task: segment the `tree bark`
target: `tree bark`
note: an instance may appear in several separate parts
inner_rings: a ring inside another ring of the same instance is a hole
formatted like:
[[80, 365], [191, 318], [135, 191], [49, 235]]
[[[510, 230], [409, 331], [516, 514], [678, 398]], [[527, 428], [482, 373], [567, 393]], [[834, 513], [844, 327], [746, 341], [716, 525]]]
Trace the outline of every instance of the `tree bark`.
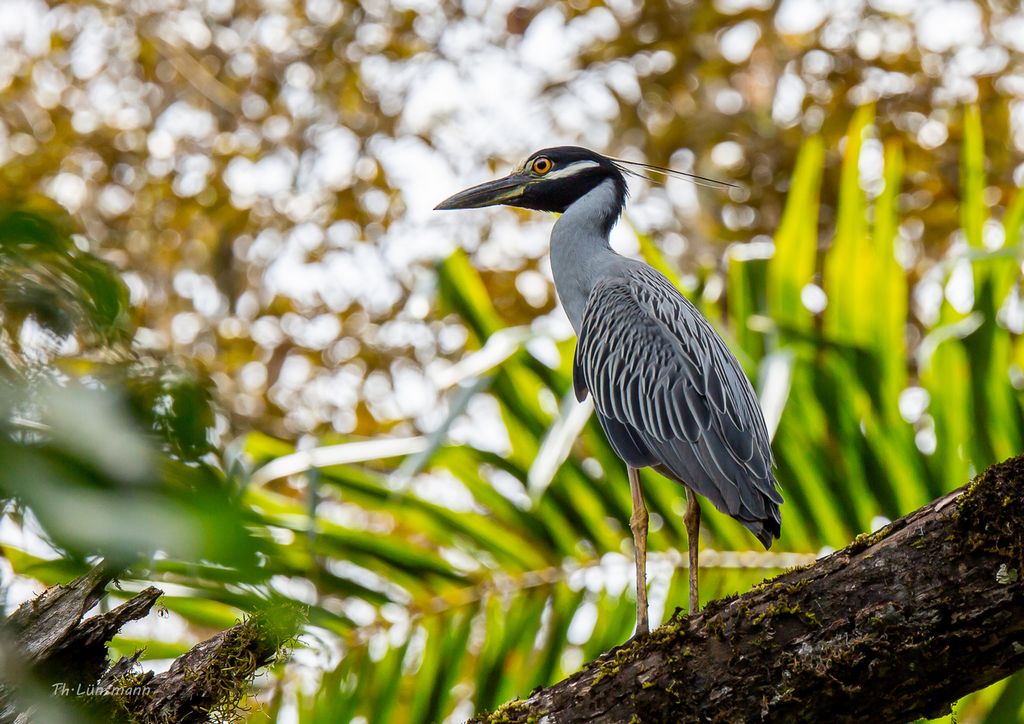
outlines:
[[478, 719], [482, 721], [614, 722], [659, 721], [897, 722], [946, 714], [957, 699], [1024, 668], [1024, 592], [1020, 575], [1024, 561], [1024, 459], [1024, 455], [991, 467], [969, 485], [943, 497], [807, 567], [782, 574], [742, 596], [715, 601], [695, 616], [684, 616], [678, 608], [672, 619], [654, 632], [608, 652], [569, 678]]
[[230, 716], [250, 685], [256, 670], [271, 662], [297, 629], [297, 611], [276, 609], [247, 619], [199, 644], [173, 662], [168, 671], [158, 675], [140, 670], [137, 664], [141, 651], [108, 667], [107, 644], [126, 623], [147, 616], [162, 592], [151, 586], [109, 612], [84, 617], [106, 594], [106, 587], [120, 571], [102, 563], [83, 576], [64, 586], [54, 586], [20, 607], [0, 627], [0, 724], [51, 721], [61, 706], [105, 720], [143, 722], [205, 722], [216, 716]]

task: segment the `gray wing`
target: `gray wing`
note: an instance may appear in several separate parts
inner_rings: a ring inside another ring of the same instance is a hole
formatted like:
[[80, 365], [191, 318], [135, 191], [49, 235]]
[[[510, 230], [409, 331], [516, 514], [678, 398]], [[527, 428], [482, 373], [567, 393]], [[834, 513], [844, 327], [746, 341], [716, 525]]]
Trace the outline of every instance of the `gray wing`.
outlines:
[[779, 534], [781, 497], [772, 473], [773, 459], [767, 432], [752, 386], [736, 359], [711, 326], [665, 277], [646, 265], [632, 265], [620, 276], [601, 279], [591, 292], [582, 320], [573, 371], [575, 393], [580, 401], [592, 393], [603, 426], [620, 457], [637, 468], [648, 464], [667, 476], [685, 484], [748, 527], [767, 548]]

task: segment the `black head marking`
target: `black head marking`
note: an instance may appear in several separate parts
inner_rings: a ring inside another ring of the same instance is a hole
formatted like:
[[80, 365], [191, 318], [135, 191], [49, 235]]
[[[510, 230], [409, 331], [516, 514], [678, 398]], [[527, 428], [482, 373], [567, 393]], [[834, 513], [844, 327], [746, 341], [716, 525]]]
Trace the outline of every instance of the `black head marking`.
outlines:
[[[585, 148], [574, 146], [562, 146], [543, 149], [532, 154], [516, 173], [534, 178], [519, 197], [508, 204], [524, 208], [562, 213], [573, 203], [604, 181], [610, 180], [616, 189], [618, 205], [615, 216], [624, 204], [628, 193], [626, 182], [622, 172], [609, 158]], [[551, 165], [545, 173], [537, 173], [547, 165], [536, 166], [538, 159], [547, 159]]]
[[626, 200], [627, 188], [624, 174], [628, 172], [615, 161], [585, 148], [568, 146], [543, 149], [533, 154], [525, 162], [506, 177], [483, 183], [457, 193], [444, 200], [435, 209], [442, 210], [480, 208], [499, 204], [562, 213], [587, 194], [602, 185], [609, 185], [613, 193], [610, 199], [603, 199], [594, 212], [608, 232], [619, 216]]

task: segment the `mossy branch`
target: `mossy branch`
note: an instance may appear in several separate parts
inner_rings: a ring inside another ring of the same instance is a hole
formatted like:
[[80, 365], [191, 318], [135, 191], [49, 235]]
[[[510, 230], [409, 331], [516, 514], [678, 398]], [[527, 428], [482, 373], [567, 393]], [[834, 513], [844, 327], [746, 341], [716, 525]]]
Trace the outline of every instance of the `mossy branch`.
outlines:
[[695, 616], [676, 615], [653, 633], [610, 651], [568, 679], [477, 719], [490, 722], [695, 721], [880, 722], [909, 720], [948, 713], [953, 702], [1024, 667], [1024, 592], [1020, 573], [1024, 564], [1024, 455], [992, 467], [969, 484], [806, 568], [789, 571], [741, 596], [713, 602]]
[[87, 574], [64, 586], [55, 586], [20, 607], [0, 628], [3, 668], [0, 683], [0, 724], [35, 720], [35, 709], [55, 703], [118, 721], [149, 722], [203, 722], [231, 717], [246, 694], [258, 669], [272, 662], [287, 647], [300, 623], [301, 613], [291, 608], [270, 610], [252, 617], [200, 643], [174, 661], [168, 671], [158, 675], [140, 670], [137, 663], [142, 651], [108, 666], [107, 644], [126, 623], [147, 616], [162, 592], [152, 586], [110, 611], [85, 618], [86, 613], [106, 595], [106, 588], [118, 571], [102, 563]]
[[278, 609], [254, 616], [202, 642], [175, 660], [167, 672], [155, 675], [150, 672], [136, 672], [134, 659], [122, 659], [100, 680], [100, 686], [122, 692], [117, 704], [136, 722], [149, 723], [175, 722], [181, 724], [208, 722], [215, 714], [219, 719], [232, 716], [250, 688], [254, 676], [259, 669], [271, 663], [291, 641], [299, 624], [299, 615], [292, 609]]

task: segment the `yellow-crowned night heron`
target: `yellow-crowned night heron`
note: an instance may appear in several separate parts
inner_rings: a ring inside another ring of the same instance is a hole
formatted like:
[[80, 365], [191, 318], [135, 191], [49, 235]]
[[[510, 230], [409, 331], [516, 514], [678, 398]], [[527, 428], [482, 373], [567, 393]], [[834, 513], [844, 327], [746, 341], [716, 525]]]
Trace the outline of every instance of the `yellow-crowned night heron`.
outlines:
[[637, 470], [648, 465], [686, 488], [691, 614], [698, 609], [697, 560], [700, 514], [697, 493], [748, 528], [767, 549], [780, 534], [782, 500], [772, 473], [773, 459], [767, 431], [754, 391], [735, 357], [701, 314], [661, 273], [642, 262], [617, 255], [609, 246], [609, 235], [627, 200], [626, 176], [637, 163], [614, 160], [580, 147], [556, 147], [537, 152], [505, 178], [475, 186], [443, 201], [436, 209], [469, 209], [499, 204], [562, 213], [551, 233], [551, 263], [556, 290], [578, 338], [573, 368], [574, 389], [578, 400], [592, 394], [600, 423], [617, 455], [627, 464], [633, 508], [630, 524], [634, 536], [637, 584], [637, 634], [647, 632], [646, 549], [648, 517]]

